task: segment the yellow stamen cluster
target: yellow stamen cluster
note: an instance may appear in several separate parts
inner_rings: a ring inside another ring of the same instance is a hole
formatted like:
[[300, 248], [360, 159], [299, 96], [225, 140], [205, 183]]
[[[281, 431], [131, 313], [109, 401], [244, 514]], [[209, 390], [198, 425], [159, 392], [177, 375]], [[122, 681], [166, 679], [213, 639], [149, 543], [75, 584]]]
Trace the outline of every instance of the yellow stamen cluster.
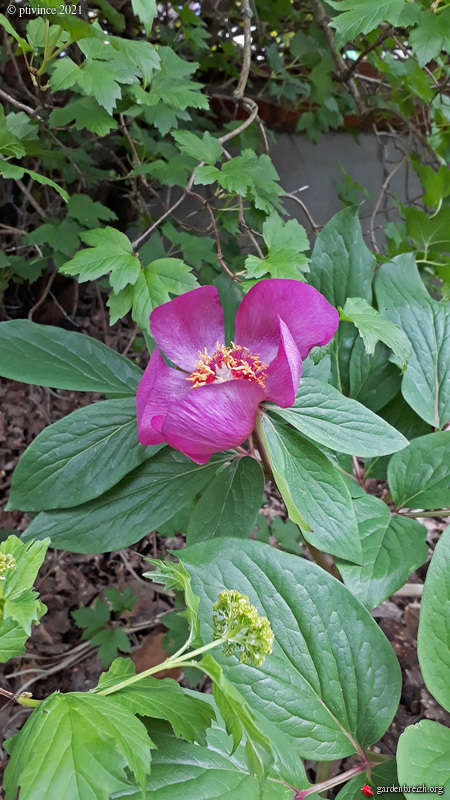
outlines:
[[220, 593], [218, 601], [213, 605], [214, 613], [213, 619], [214, 631], [213, 639], [225, 639], [224, 652], [227, 656], [236, 655], [241, 663], [259, 666], [264, 662], [265, 656], [271, 653], [274, 640], [274, 635], [268, 619], [259, 615], [257, 610], [250, 602], [248, 597], [234, 590], [227, 590]]
[[15, 558], [10, 554], [6, 554], [0, 553], [0, 580], [4, 580], [8, 571], [16, 569], [17, 565]]
[[195, 369], [187, 379], [193, 384], [192, 388], [196, 388], [216, 382], [222, 382], [234, 379], [246, 379], [257, 383], [264, 388], [267, 365], [259, 358], [258, 354], [251, 354], [249, 349], [232, 343], [230, 348], [217, 342], [215, 352], [209, 356], [206, 347], [203, 353], [199, 351], [200, 358]]

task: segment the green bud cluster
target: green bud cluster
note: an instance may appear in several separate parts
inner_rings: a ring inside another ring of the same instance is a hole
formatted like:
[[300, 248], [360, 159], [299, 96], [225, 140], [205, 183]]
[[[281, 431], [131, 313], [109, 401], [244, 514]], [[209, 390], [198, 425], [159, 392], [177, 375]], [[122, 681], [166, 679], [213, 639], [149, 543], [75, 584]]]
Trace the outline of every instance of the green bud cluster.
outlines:
[[259, 666], [264, 662], [265, 656], [271, 653], [274, 639], [274, 635], [268, 619], [259, 615], [257, 610], [250, 602], [248, 597], [234, 590], [225, 590], [219, 594], [219, 598], [213, 607], [214, 611], [213, 620], [214, 630], [213, 639], [226, 639], [223, 650], [226, 656], [234, 655], [238, 657], [241, 663]]
[[0, 553], [0, 580], [5, 580], [6, 574], [9, 570], [16, 570], [17, 564], [15, 558], [10, 554], [4, 554]]

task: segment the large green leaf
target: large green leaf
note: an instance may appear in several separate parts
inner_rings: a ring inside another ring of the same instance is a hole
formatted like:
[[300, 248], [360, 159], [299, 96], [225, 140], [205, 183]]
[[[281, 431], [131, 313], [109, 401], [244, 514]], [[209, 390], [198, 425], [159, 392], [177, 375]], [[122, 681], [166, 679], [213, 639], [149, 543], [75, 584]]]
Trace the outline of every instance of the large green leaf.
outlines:
[[182, 562], [192, 577], [192, 589], [200, 597], [199, 612], [202, 638], [207, 643], [213, 635], [212, 607], [222, 589], [235, 589], [247, 595], [258, 611], [268, 617], [275, 635], [273, 653], [265, 658], [264, 664], [257, 668], [241, 664], [235, 659], [216, 652], [215, 657], [223, 667], [225, 674], [255, 710], [262, 713], [292, 738], [292, 748], [307, 758], [326, 760], [341, 758], [355, 751], [356, 746], [365, 747], [379, 739], [390, 724], [397, 707], [400, 690], [400, 669], [390, 645], [369, 613], [346, 587], [317, 566], [301, 558], [281, 552], [260, 542], [240, 540], [238, 549], [236, 539], [222, 539], [193, 545], [181, 553]]
[[363, 240], [357, 207], [353, 206], [338, 212], [325, 226], [317, 238], [310, 263], [310, 273], [307, 281], [321, 292], [332, 305], [343, 307], [348, 297], [362, 297], [370, 304], [372, 297], [371, 284], [376, 262], [375, 256], [370, 252]]
[[38, 325], [27, 320], [18, 319], [0, 323], [0, 374], [4, 377], [28, 383], [56, 388], [83, 391], [93, 391], [123, 396], [134, 395], [143, 372], [130, 361], [100, 342], [85, 335], [49, 326]]
[[434, 553], [426, 578], [421, 605], [418, 638], [418, 653], [421, 670], [427, 687], [439, 703], [450, 712], [450, 617], [449, 613], [450, 603], [450, 527], [447, 527], [442, 534]]
[[360, 534], [363, 557], [363, 567], [336, 558], [336, 564], [343, 578], [344, 582], [353, 593], [369, 610], [374, 608], [404, 584], [410, 574], [426, 561], [428, 552], [426, 541], [426, 528], [415, 520], [397, 515], [391, 516], [388, 506], [377, 497], [366, 495], [353, 500]]
[[329, 0], [329, 4], [339, 12], [333, 18], [330, 24], [335, 27], [340, 42], [344, 43], [347, 39], [352, 41], [359, 33], [368, 33], [385, 20], [396, 26], [404, 6], [404, 0]]
[[403, 254], [393, 259], [392, 263], [382, 265], [375, 278], [375, 289], [380, 312], [393, 322], [401, 326], [410, 340], [413, 352], [406, 369], [402, 383], [402, 393], [405, 399], [417, 413], [428, 423], [438, 428], [442, 427], [450, 417], [450, 303], [433, 300], [428, 294], [420, 278], [413, 255]]
[[417, 438], [412, 440], [408, 447], [393, 456], [389, 462], [388, 471], [388, 480], [391, 493], [397, 509], [404, 507], [432, 509], [450, 506], [450, 431], [441, 431]]
[[34, 711], [18, 735], [7, 741], [7, 750], [12, 754], [4, 778], [5, 800], [15, 800], [19, 787], [22, 800], [60, 800], [109, 800], [111, 792], [130, 787], [125, 772], [126, 765], [132, 770], [138, 783], [142, 784], [150, 769], [150, 749], [152, 743], [143, 724], [113, 699], [86, 693], [55, 694], [46, 699]]
[[14, 473], [8, 509], [19, 508], [29, 511], [39, 511], [77, 506], [99, 496], [118, 483], [124, 476], [161, 449], [161, 445], [153, 447], [145, 447], [139, 444], [137, 433], [135, 398], [124, 398], [108, 400], [79, 409], [45, 429], [31, 444], [22, 456]]
[[[414, 412], [412, 408], [407, 404], [400, 393], [378, 412], [386, 421], [399, 431], [409, 440], [425, 435], [430, 432], [430, 426]], [[386, 456], [366, 460], [364, 470], [365, 478], [373, 477], [380, 480], [387, 480], [387, 467], [391, 456]]]
[[306, 436], [333, 450], [352, 455], [365, 456], [373, 456], [389, 454], [407, 446], [407, 439], [383, 420], [357, 401], [345, 397], [338, 390], [326, 383], [312, 378], [305, 378], [301, 383], [295, 402], [291, 407], [284, 409], [268, 405], [269, 410], [281, 417]]
[[361, 545], [357, 525], [350, 494], [339, 472], [322, 452], [298, 434], [263, 413], [256, 424], [271, 465], [278, 488], [281, 493], [291, 519], [299, 525], [307, 541], [325, 551], [359, 563], [362, 557]]
[[[397, 756], [398, 774], [400, 785], [415, 786], [424, 785], [428, 787], [443, 787], [443, 794], [450, 790], [450, 730], [439, 723], [425, 719], [414, 725], [409, 725], [399, 738]], [[421, 797], [427, 800], [436, 797], [436, 791], [421, 792]]]
[[262, 502], [264, 487], [264, 475], [258, 462], [254, 458], [246, 457], [234, 461], [218, 472], [206, 489], [191, 515], [187, 533], [189, 544], [217, 537], [234, 535], [245, 538], [250, 537]]
[[222, 455], [214, 459], [204, 466], [197, 465], [176, 451], [165, 449], [154, 457], [131, 472], [118, 484], [100, 497], [75, 508], [42, 512], [33, 520], [23, 536], [24, 540], [39, 539], [49, 536], [54, 547], [82, 553], [106, 552], [124, 547], [134, 543], [172, 517], [190, 499], [204, 487], [227, 457]]
[[[292, 791], [288, 787], [268, 779], [262, 795], [256, 778], [251, 775], [246, 763], [244, 746], [240, 746], [236, 751], [232, 753], [232, 741], [225, 731], [224, 723], [219, 719], [219, 723], [208, 731], [208, 747], [204, 747], [175, 738], [168, 727], [158, 723], [149, 725], [151, 735], [158, 749], [153, 753], [151, 774], [147, 782], [145, 800], [228, 800], [292, 800]], [[114, 796], [126, 800], [141, 800], [141, 792], [137, 789], [133, 792], [120, 792]]]

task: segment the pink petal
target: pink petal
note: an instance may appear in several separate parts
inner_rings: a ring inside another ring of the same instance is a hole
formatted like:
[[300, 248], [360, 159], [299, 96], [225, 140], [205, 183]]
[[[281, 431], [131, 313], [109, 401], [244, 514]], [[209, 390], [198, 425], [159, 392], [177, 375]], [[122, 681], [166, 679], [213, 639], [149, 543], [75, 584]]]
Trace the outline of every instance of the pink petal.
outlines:
[[178, 366], [190, 373], [192, 372], [199, 359], [199, 351], [204, 352], [205, 346], [210, 354], [216, 349], [217, 342], [224, 345], [224, 316], [216, 288], [212, 286], [204, 286], [179, 296], [167, 303], [155, 308], [150, 316], [151, 333], [158, 345], [168, 358]]
[[279, 334], [280, 342], [277, 356], [271, 363], [267, 372], [267, 378], [265, 384], [266, 399], [273, 401], [282, 408], [290, 407], [294, 402], [300, 381], [302, 369], [302, 361], [296, 344], [287, 326], [279, 316]]
[[172, 404], [162, 426], [162, 433], [169, 445], [185, 454], [195, 462], [201, 464], [206, 463], [213, 453], [222, 451], [242, 444], [254, 428], [258, 405], [264, 398], [264, 390], [256, 383], [243, 379], [237, 379], [226, 382], [211, 384], [192, 390], [187, 397], [176, 403]]
[[138, 387], [136, 400], [137, 404], [138, 435], [141, 444], [148, 445], [158, 444], [166, 440], [160, 432], [161, 427], [170, 405], [174, 401], [180, 401], [191, 389], [191, 385], [187, 380], [186, 373], [178, 371], [167, 366], [156, 347]]
[[305, 283], [299, 281], [283, 279], [268, 279], [260, 282], [251, 288], [238, 309], [236, 317], [236, 343], [248, 347], [252, 353], [257, 353], [263, 361], [269, 364], [277, 355], [280, 341], [278, 319], [278, 314], [288, 327], [303, 360], [307, 355], [312, 347], [327, 344], [333, 337], [339, 323], [339, 313], [317, 290]]

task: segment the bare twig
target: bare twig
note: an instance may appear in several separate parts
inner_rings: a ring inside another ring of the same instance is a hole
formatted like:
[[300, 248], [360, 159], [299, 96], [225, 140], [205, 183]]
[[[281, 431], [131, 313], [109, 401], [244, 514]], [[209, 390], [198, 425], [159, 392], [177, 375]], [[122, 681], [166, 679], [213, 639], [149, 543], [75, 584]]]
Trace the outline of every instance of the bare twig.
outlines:
[[233, 93], [234, 99], [239, 103], [244, 97], [250, 70], [251, 62], [251, 19], [253, 16], [253, 11], [251, 10], [249, 0], [242, 0], [242, 8], [244, 40], [243, 53], [243, 58], [239, 81], [237, 86]]
[[186, 193], [202, 202], [202, 203], [209, 214], [216, 244], [217, 252], [217, 259], [227, 274], [235, 281], [240, 282], [240, 278], [231, 271], [223, 260], [219, 235], [216, 221], [212, 210], [207, 200], [195, 192], [191, 191]]
[[45, 211], [35, 199], [28, 188], [25, 185], [22, 180], [16, 179], [17, 184], [26, 198], [33, 207], [39, 214], [43, 218], [47, 215]]
[[39, 115], [38, 110], [24, 104], [17, 100], [2, 89], [0, 87], [0, 97], [1, 97], [12, 105], [21, 110], [34, 117], [40, 118]]
[[30, 310], [28, 314], [28, 319], [32, 320], [34, 312], [40, 307], [46, 298], [49, 293], [54, 280], [58, 273], [56, 269], [51, 275], [45, 288], [41, 296], [35, 304]]
[[287, 193], [282, 196], [288, 199], [290, 199], [294, 201], [301, 207], [311, 226], [311, 227], [316, 234], [320, 231], [320, 226], [315, 223], [307, 207], [295, 194], [291, 193]]
[[378, 254], [379, 250], [375, 236], [375, 228], [374, 230], [375, 219], [386, 191], [392, 179], [397, 172], [403, 165], [407, 159], [410, 151], [407, 151], [400, 161], [395, 166], [387, 176], [383, 183], [372, 213], [370, 220], [370, 231], [371, 241], [374, 249]]

